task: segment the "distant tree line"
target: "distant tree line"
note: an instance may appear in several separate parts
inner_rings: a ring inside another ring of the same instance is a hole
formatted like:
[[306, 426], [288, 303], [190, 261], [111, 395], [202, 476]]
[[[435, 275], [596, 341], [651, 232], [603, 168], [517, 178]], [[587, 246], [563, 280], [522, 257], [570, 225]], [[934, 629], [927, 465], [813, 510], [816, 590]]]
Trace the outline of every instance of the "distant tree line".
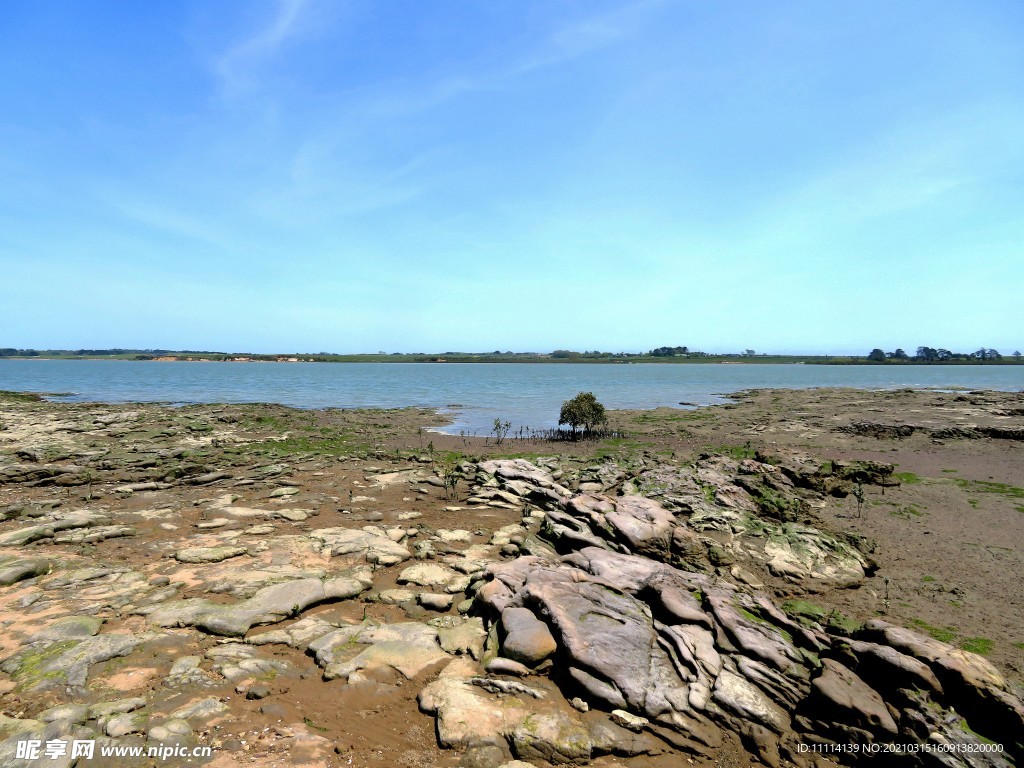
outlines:
[[71, 356], [94, 357], [135, 355], [140, 357], [145, 356], [155, 357], [172, 354], [213, 354], [215, 353], [192, 351], [176, 351], [160, 349], [133, 349], [117, 348], [95, 349], [47, 349], [43, 350], [11, 348], [0, 348], [0, 357], [27, 357], [50, 356]]
[[[897, 349], [891, 352], [887, 352], [879, 348], [875, 348], [868, 354], [867, 359], [874, 363], [899, 362], [922, 363], [951, 362], [957, 361], [968, 362], [999, 362], [1004, 360], [1004, 356], [997, 350], [983, 347], [971, 353], [955, 352], [942, 348], [933, 348], [926, 346], [919, 346], [913, 356], [908, 355], [903, 349]], [[1012, 356], [1016, 363], [1020, 361], [1021, 351], [1015, 351]]]
[[34, 357], [40, 354], [37, 350], [31, 349], [0, 348], [0, 357]]
[[689, 355], [689, 349], [685, 346], [679, 346], [673, 347], [663, 346], [649, 351], [647, 356], [656, 357], [664, 357], [687, 356]]
[[596, 350], [580, 352], [560, 349], [552, 352], [550, 356], [555, 359], [592, 359], [611, 358], [631, 356], [635, 356], [637, 354], [604, 352]]
[[557, 349], [550, 353], [496, 351], [484, 353], [446, 352], [440, 354], [381, 352], [375, 354], [291, 353], [229, 353], [191, 350], [133, 349], [118, 348], [65, 350], [49, 349], [0, 348], [0, 358], [20, 357], [89, 358], [117, 357], [122, 359], [149, 360], [160, 357], [222, 361], [240, 361], [369, 362], [381, 360], [404, 362], [613, 362], [653, 360], [698, 362], [743, 360], [753, 362], [803, 362], [811, 364], [861, 364], [865, 362], [880, 364], [1023, 364], [1020, 350], [1005, 356], [995, 349], [982, 347], [972, 352], [953, 352], [947, 349], [920, 346], [912, 356], [900, 347], [890, 352], [876, 347], [867, 356], [799, 355], [768, 355], [748, 349], [738, 353], [709, 353], [690, 349], [686, 346], [663, 346], [644, 352], [624, 352], [580, 351]]

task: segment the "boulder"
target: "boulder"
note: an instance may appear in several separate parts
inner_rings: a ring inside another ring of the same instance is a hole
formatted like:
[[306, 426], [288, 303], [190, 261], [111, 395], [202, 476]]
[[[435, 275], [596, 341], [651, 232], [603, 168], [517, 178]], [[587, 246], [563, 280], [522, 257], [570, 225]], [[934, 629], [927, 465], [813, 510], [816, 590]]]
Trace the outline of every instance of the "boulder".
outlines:
[[743, 718], [765, 726], [775, 733], [781, 733], [789, 727], [789, 718], [783, 710], [768, 699], [758, 688], [743, 677], [724, 668], [715, 682], [713, 693], [713, 700], [733, 713]]
[[483, 654], [484, 643], [487, 633], [484, 629], [482, 620], [478, 616], [464, 620], [450, 627], [442, 627], [437, 630], [438, 642], [443, 650], [449, 654], [468, 655], [475, 659], [480, 659]]
[[511, 735], [512, 748], [517, 758], [528, 760], [542, 759], [554, 765], [573, 764], [581, 764], [589, 762], [593, 746], [588, 729], [579, 721], [562, 712], [530, 713], [516, 726]]
[[847, 645], [856, 658], [858, 675], [877, 689], [891, 694], [901, 689], [917, 689], [928, 692], [935, 696], [941, 696], [943, 692], [941, 684], [927, 664], [901, 652], [892, 647], [858, 640], [850, 640]]
[[627, 708], [644, 713], [652, 718], [688, 708], [688, 688], [678, 674], [672, 661], [658, 639], [652, 620], [641, 602], [630, 596], [596, 583], [581, 582], [565, 571], [540, 570], [525, 586], [518, 599], [533, 610], [544, 612], [559, 646], [567, 655], [566, 662], [570, 676], [593, 697], [614, 708]]
[[526, 608], [508, 607], [501, 612], [501, 620], [505, 635], [502, 645], [503, 654], [509, 658], [529, 666], [535, 666], [553, 654], [557, 649], [557, 645], [547, 626], [534, 616], [533, 612]]
[[469, 586], [468, 578], [446, 566], [435, 563], [420, 563], [406, 567], [401, 572], [397, 578], [398, 584], [413, 584], [429, 588], [443, 588], [446, 592], [461, 591], [457, 587], [461, 585], [463, 590]]
[[811, 695], [806, 705], [813, 710], [818, 720], [833, 720], [878, 735], [896, 736], [898, 727], [888, 710], [881, 696], [849, 669], [833, 659], [824, 659], [822, 673], [811, 682]]
[[461, 750], [480, 745], [505, 745], [505, 736], [528, 712], [527, 705], [521, 700], [513, 698], [503, 700], [488, 695], [479, 687], [473, 685], [468, 681], [477, 673], [476, 664], [465, 661], [455, 661], [441, 673], [437, 680], [427, 685], [419, 694], [418, 701], [421, 710], [437, 717], [437, 738], [441, 746]]
[[362, 555], [368, 563], [386, 566], [398, 564], [410, 558], [412, 553], [405, 547], [386, 536], [367, 531], [340, 527], [319, 529], [309, 534], [312, 539], [321, 542], [322, 550], [334, 556], [353, 555]]
[[327, 668], [324, 673], [324, 678], [328, 680], [338, 678], [349, 680], [354, 673], [361, 670], [384, 667], [393, 669], [409, 679], [415, 677], [432, 665], [449, 658], [447, 654], [438, 646], [431, 647], [417, 643], [402, 641], [385, 641], [370, 645], [350, 660]]
[[447, 611], [452, 607], [454, 600], [453, 595], [425, 592], [421, 592], [416, 595], [417, 603], [426, 609], [437, 611]]
[[8, 586], [23, 580], [47, 574], [51, 566], [51, 561], [43, 559], [19, 559], [0, 562], [0, 587]]

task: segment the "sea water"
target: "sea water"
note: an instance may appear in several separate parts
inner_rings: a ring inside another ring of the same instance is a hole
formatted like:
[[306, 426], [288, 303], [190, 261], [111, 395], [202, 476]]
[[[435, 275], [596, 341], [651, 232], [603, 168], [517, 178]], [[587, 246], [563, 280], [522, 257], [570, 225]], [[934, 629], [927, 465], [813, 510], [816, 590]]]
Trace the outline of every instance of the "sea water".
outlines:
[[64, 394], [55, 399], [112, 402], [224, 403], [269, 402], [304, 408], [336, 407], [345, 408], [422, 406], [450, 413], [453, 423], [443, 428], [445, 432], [487, 435], [496, 419], [512, 423], [512, 430], [550, 428], [556, 424], [561, 403], [585, 390], [611, 409], [704, 405], [723, 402], [730, 393], [753, 388], [849, 387], [867, 389], [907, 388], [1024, 390], [1024, 366], [727, 364], [310, 363], [178, 362], [100, 360], [0, 360], [0, 389]]

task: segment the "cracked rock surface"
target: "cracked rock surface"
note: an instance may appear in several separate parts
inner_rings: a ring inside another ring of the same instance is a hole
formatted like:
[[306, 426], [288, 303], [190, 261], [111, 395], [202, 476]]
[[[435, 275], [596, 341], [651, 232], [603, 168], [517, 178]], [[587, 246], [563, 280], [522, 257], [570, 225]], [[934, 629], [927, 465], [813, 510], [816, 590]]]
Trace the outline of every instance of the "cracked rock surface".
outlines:
[[[862, 762], [872, 749], [901, 750], [903, 766], [1008, 766], [1020, 761], [1024, 713], [1016, 667], [959, 647], [926, 621], [902, 622], [888, 612], [890, 547], [863, 533], [845, 529], [831, 508], [850, 510], [854, 488], [868, 488], [877, 507], [906, 493], [892, 464], [877, 458], [816, 460], [805, 450], [698, 450], [591, 458], [592, 446], [544, 445], [541, 455], [507, 457], [493, 444], [434, 435], [455, 457], [422, 450], [420, 428], [438, 417], [425, 411], [299, 412], [273, 406], [187, 406], [65, 404], [0, 397], [0, 766], [19, 766], [18, 740], [95, 739], [101, 745], [210, 747], [213, 754], [184, 764], [468, 766], [573, 765], [640, 768], [686, 765], [818, 765]], [[910, 432], [867, 429], [868, 418], [799, 422], [849, 441], [992, 438], [991, 414], [971, 428], [921, 404]], [[1005, 401], [978, 396], [977, 411], [1014, 411]], [[753, 420], [734, 429], [783, 429]], [[1017, 536], [1010, 517], [1003, 536]]]

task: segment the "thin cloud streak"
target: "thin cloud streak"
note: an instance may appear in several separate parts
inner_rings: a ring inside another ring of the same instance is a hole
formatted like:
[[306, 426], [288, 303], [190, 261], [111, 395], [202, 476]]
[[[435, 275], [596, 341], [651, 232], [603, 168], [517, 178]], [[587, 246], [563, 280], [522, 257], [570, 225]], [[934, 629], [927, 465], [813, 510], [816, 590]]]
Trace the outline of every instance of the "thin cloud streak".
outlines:
[[280, 0], [276, 13], [267, 25], [249, 37], [236, 43], [218, 58], [214, 65], [214, 69], [219, 78], [222, 93], [229, 98], [235, 98], [256, 88], [259, 71], [268, 60], [274, 57], [286, 42], [299, 32], [303, 13], [309, 10], [309, 0]]

